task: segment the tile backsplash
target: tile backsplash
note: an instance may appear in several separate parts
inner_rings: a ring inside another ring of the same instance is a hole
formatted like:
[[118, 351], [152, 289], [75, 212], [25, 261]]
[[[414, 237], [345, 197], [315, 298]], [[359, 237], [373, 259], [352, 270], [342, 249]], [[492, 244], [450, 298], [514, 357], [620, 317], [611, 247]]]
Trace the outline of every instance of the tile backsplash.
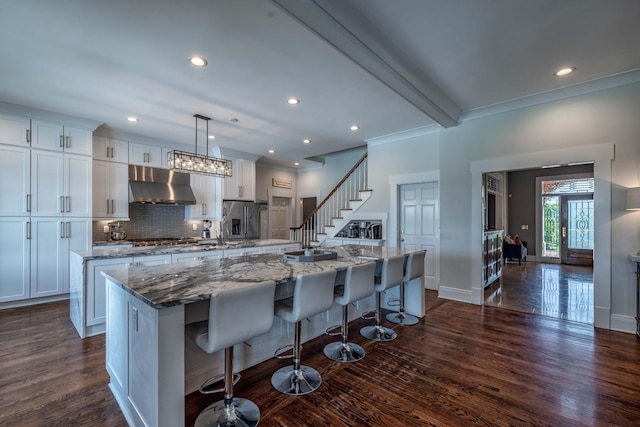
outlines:
[[[130, 221], [125, 221], [123, 228], [127, 234], [127, 239], [166, 238], [199, 237], [202, 233], [202, 221], [185, 221], [185, 206], [142, 204], [129, 204], [129, 213]], [[108, 233], [104, 233], [104, 227], [111, 221], [93, 221], [93, 241], [102, 241], [110, 239]], [[195, 222], [198, 226], [198, 230], [193, 231], [192, 226]]]

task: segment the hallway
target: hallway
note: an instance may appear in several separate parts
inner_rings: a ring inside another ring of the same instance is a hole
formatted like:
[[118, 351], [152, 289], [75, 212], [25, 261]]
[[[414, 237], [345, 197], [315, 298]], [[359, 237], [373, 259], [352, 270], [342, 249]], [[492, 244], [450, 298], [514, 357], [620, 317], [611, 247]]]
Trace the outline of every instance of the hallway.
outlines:
[[589, 266], [576, 266], [570, 265], [530, 262], [514, 263], [506, 263], [503, 267], [502, 278], [486, 288], [484, 292], [484, 304], [525, 313], [537, 314], [567, 320], [590, 324], [594, 323], [594, 302], [593, 269]]

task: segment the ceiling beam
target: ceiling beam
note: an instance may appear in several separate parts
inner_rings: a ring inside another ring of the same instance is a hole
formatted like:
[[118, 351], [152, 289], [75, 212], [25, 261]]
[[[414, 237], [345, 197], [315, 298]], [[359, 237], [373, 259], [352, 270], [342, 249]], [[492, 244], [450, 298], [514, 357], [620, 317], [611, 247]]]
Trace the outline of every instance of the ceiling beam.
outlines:
[[371, 25], [359, 18], [360, 14], [348, 12], [348, 2], [313, 0], [270, 0], [292, 17], [353, 61], [366, 71], [425, 114], [431, 119], [446, 128], [456, 126], [462, 111], [423, 71], [418, 69], [405, 58], [401, 58], [399, 52], [385, 45], [384, 41], [371, 30]]

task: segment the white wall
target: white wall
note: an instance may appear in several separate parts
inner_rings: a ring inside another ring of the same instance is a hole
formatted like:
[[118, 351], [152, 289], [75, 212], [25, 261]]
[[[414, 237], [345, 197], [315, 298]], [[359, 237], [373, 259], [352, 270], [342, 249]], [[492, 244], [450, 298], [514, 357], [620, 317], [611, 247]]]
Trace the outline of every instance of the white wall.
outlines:
[[[374, 191], [370, 200], [361, 208], [363, 212], [388, 212], [390, 204], [389, 178], [396, 175], [439, 170], [440, 182], [441, 229], [441, 287], [458, 291], [470, 301], [473, 283], [478, 280], [473, 265], [480, 263], [481, 252], [473, 248], [469, 242], [480, 236], [473, 236], [472, 223], [482, 220], [480, 202], [472, 204], [472, 163], [490, 161], [497, 158], [522, 157], [542, 160], [551, 151], [565, 149], [580, 161], [581, 146], [614, 145], [616, 158], [605, 169], [611, 168], [610, 176], [601, 176], [599, 185], [610, 192], [610, 224], [601, 224], [610, 236], [610, 242], [596, 242], [595, 254], [602, 253], [600, 245], [610, 245], [610, 256], [605, 260], [607, 276], [603, 279], [611, 284], [610, 294], [603, 297], [610, 306], [611, 328], [632, 332], [634, 327], [635, 303], [635, 286], [634, 265], [627, 260], [627, 255], [640, 249], [640, 212], [628, 212], [624, 210], [625, 188], [640, 186], [640, 84], [636, 83], [563, 100], [466, 121], [456, 127], [400, 141], [369, 145], [369, 184]], [[299, 192], [323, 191], [338, 181], [324, 167], [313, 171], [299, 174]], [[354, 163], [358, 157], [350, 158], [341, 154], [345, 164]], [[595, 277], [597, 282], [603, 278]]]
[[[626, 330], [634, 313], [635, 280], [632, 273], [632, 264], [625, 259], [630, 251], [640, 246], [640, 219], [637, 214], [624, 211], [624, 188], [639, 185], [640, 135], [640, 84], [634, 84], [542, 105], [465, 122], [455, 128], [441, 131], [440, 161], [441, 185], [441, 286], [470, 291], [473, 278], [472, 266], [479, 255], [471, 248], [460, 244], [470, 240], [475, 215], [480, 215], [478, 207], [472, 205], [470, 163], [496, 157], [512, 156], [606, 143], [615, 144], [615, 160], [611, 163], [611, 181], [600, 184], [611, 185], [611, 237], [612, 245], [610, 261], [611, 269], [611, 312], [613, 328]], [[596, 241], [596, 258], [599, 251], [597, 246], [609, 243]]]

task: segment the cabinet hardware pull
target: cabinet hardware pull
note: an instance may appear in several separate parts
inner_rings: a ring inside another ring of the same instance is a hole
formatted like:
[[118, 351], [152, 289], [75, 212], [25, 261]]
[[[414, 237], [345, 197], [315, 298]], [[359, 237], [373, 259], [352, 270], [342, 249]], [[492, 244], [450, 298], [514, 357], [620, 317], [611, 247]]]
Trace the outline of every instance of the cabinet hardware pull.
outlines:
[[27, 143], [31, 142], [30, 130], [28, 129], [26, 129], [26, 141]]
[[64, 196], [60, 196], [60, 212], [64, 213]]
[[70, 222], [66, 222], [66, 237], [68, 240], [71, 236], [70, 227]]
[[115, 214], [114, 205], [114, 199], [111, 199], [111, 214]]
[[64, 139], [63, 135], [60, 135], [59, 138], [59, 146], [62, 148], [64, 148]]
[[111, 157], [113, 160], [114, 156], [114, 147], [110, 147], [111, 153]]
[[26, 196], [26, 212], [31, 212], [31, 196], [32, 195], [28, 194]]
[[110, 158], [110, 151], [109, 147], [106, 147], [106, 158]]
[[32, 222], [28, 221], [25, 223], [26, 227], [26, 239], [29, 240], [31, 239], [31, 223]]
[[60, 222], [60, 237], [61, 239], [65, 238], [64, 231], [64, 222]]
[[106, 212], [107, 214], [111, 213], [109, 211], [109, 199], [106, 199]]
[[65, 210], [66, 212], [70, 212], [70, 196], [66, 196], [65, 200], [65, 204], [66, 208]]
[[243, 186], [238, 186], [238, 195], [239, 197], [243, 197]]
[[70, 148], [70, 137], [68, 136], [65, 137], [66, 143], [66, 148]]

